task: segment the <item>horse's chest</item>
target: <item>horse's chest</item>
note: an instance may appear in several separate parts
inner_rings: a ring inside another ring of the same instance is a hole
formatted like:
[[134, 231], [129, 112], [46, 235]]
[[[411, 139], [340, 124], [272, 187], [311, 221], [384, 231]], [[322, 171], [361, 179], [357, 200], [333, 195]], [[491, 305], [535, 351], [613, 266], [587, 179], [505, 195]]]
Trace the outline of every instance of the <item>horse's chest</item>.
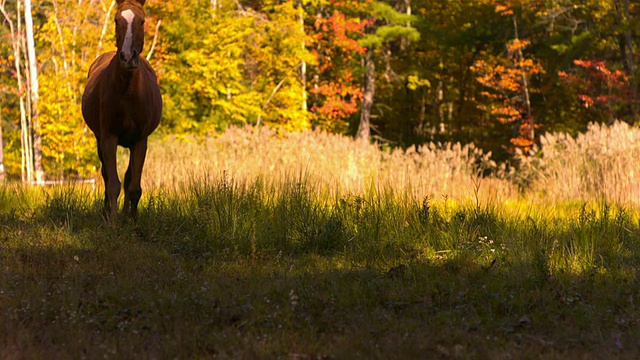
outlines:
[[122, 115], [124, 118], [123, 120], [130, 122], [143, 122], [148, 121], [148, 114], [149, 112], [144, 100], [138, 96], [124, 96], [120, 102], [120, 107]]
[[[161, 115], [161, 99], [156, 81], [149, 83], [141, 73], [133, 73], [129, 79], [118, 76], [113, 77], [104, 75], [99, 79], [102, 79], [96, 99], [99, 103], [99, 129], [93, 130], [102, 137], [117, 136], [119, 145], [127, 147], [131, 147], [141, 140], [145, 138], [157, 127]], [[109, 78], [115, 81], [108, 82]]]
[[140, 98], [130, 97], [122, 97], [119, 108], [113, 115], [114, 122], [112, 120], [111, 132], [117, 134], [119, 139], [119, 144], [126, 147], [131, 146], [148, 135], [151, 119], [149, 110], [144, 102]]

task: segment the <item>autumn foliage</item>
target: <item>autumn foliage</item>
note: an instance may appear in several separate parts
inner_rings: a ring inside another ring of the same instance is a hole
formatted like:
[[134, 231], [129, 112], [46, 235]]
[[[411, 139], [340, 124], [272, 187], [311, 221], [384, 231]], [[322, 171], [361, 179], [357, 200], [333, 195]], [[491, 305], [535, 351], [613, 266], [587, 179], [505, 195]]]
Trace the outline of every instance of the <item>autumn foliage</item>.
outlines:
[[631, 93], [631, 86], [628, 74], [621, 69], [613, 70], [608, 67], [606, 61], [598, 60], [583, 60], [577, 59], [573, 61], [574, 67], [566, 71], [560, 71], [558, 75], [561, 80], [571, 89], [584, 108], [592, 110], [593, 113], [601, 114], [606, 118], [613, 120], [618, 116], [619, 112], [628, 109], [632, 100]]
[[313, 76], [313, 86], [310, 90], [311, 96], [311, 110], [318, 126], [336, 131], [345, 131], [348, 125], [346, 121], [353, 114], [359, 110], [359, 102], [362, 96], [359, 79], [355, 78], [351, 69], [355, 63], [359, 62], [359, 56], [365, 53], [365, 48], [358, 43], [357, 38], [363, 36], [365, 24], [357, 18], [349, 18], [343, 13], [339, 12], [340, 3], [336, 2], [334, 12], [329, 16], [319, 13], [312, 26], [314, 33], [311, 37], [312, 42], [309, 44], [313, 55], [317, 58], [318, 65]]
[[[292, 1], [262, 0], [166, 1], [148, 0], [145, 52], [158, 75], [165, 105], [160, 133], [216, 136], [231, 126], [269, 127], [281, 133], [315, 128], [353, 137], [360, 124], [366, 83], [375, 85], [375, 94], [367, 105], [372, 133], [385, 144], [406, 148], [433, 141], [473, 143], [504, 161], [520, 150], [532, 150], [545, 132], [564, 130], [574, 134], [586, 130], [589, 121], [612, 123], [615, 119], [635, 124], [640, 118], [638, 55], [640, 3], [624, 0], [598, 0], [541, 2], [526, 0], [499, 1], [399, 0], [314, 0]], [[113, 0], [32, 0], [40, 98], [36, 109], [30, 108], [26, 56], [22, 50], [16, 63], [14, 49], [24, 43], [23, 0], [1, 1], [0, 38], [0, 111], [5, 169], [16, 177], [27, 160], [24, 133], [41, 132], [43, 160], [49, 178], [95, 176], [98, 165], [93, 139], [88, 135], [79, 112], [79, 99], [89, 65], [98, 54], [113, 49]], [[37, 113], [39, 117], [38, 130], [20, 117]], [[368, 75], [365, 60], [375, 65], [375, 71]]]

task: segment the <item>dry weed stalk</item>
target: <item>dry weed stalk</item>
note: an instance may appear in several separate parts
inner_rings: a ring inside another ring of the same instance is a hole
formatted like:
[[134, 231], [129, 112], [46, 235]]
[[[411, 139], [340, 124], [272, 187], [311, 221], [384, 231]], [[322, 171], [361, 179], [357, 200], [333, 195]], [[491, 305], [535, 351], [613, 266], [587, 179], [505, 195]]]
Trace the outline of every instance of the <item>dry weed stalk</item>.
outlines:
[[541, 156], [527, 157], [519, 157], [522, 161], [521, 175], [531, 180], [531, 190], [538, 199], [555, 201], [576, 200], [584, 201], [596, 199], [623, 204], [640, 204], [640, 133], [640, 129], [618, 121], [610, 126], [595, 124], [590, 124], [587, 132], [574, 138], [564, 133], [545, 134], [541, 139]]
[[[187, 137], [170, 137], [156, 141], [149, 149], [146, 179], [147, 186], [155, 187], [181, 183], [193, 178], [218, 177], [224, 172], [241, 181], [254, 179], [259, 177], [274, 184], [300, 180], [313, 184], [325, 194], [362, 194], [373, 188], [399, 194], [407, 194], [417, 199], [444, 195], [450, 198], [464, 199], [475, 196], [478, 171], [496, 167], [489, 155], [473, 145], [447, 144], [437, 145], [432, 143], [407, 149], [381, 150], [377, 145], [358, 142], [343, 136], [317, 131], [313, 131], [279, 134], [265, 127], [257, 129], [249, 128], [231, 128], [219, 136], [203, 138]], [[502, 180], [486, 178], [482, 180], [483, 188], [480, 195], [501, 198], [512, 194], [514, 187]]]

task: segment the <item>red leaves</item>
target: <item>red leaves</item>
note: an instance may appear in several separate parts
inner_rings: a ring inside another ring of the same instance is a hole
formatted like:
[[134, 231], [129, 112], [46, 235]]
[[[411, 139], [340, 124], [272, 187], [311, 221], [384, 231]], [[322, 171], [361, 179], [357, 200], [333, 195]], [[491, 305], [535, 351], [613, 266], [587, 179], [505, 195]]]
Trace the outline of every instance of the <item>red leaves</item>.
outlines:
[[355, 19], [346, 19], [345, 15], [336, 11], [328, 20], [328, 24], [333, 32], [334, 36], [335, 45], [342, 48], [347, 51], [353, 51], [359, 54], [364, 54], [365, 48], [359, 45], [358, 41], [348, 35], [355, 36], [361, 36], [363, 35], [366, 24]]
[[356, 18], [351, 18], [347, 19], [345, 15], [336, 10], [329, 18], [318, 17], [314, 25], [316, 32], [311, 37], [314, 43], [320, 43], [319, 47], [320, 51], [315, 52], [316, 56], [320, 57], [323, 61], [319, 61], [319, 71], [322, 72], [335, 66], [333, 60], [343, 56], [347, 61], [355, 55], [362, 55], [367, 50], [359, 44], [356, 38], [363, 35], [366, 24], [361, 22]]
[[629, 78], [625, 72], [621, 70], [612, 70], [608, 68], [605, 61], [597, 60], [574, 60], [573, 62], [577, 67], [568, 72], [562, 71], [558, 73], [559, 78], [567, 85], [571, 88], [584, 107], [590, 109], [601, 109], [608, 115], [613, 115], [616, 105], [623, 103], [628, 103], [632, 101], [628, 95], [630, 91]]

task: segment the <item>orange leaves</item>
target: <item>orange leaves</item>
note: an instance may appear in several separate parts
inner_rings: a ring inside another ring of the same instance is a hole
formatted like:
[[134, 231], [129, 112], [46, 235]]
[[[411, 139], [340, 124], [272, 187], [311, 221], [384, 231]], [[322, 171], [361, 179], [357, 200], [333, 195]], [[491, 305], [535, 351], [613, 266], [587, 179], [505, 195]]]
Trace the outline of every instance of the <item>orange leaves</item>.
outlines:
[[312, 90], [312, 94], [320, 95], [324, 97], [325, 101], [321, 105], [312, 107], [312, 111], [331, 119], [343, 119], [358, 111], [358, 101], [363, 97], [359, 87], [346, 83], [328, 82], [317, 87]]
[[520, 116], [520, 112], [511, 105], [508, 100], [505, 100], [501, 106], [492, 108], [491, 110], [491, 114], [497, 116], [499, 120], [504, 123], [510, 123], [516, 121]]
[[521, 50], [527, 47], [530, 43], [530, 41], [525, 39], [514, 39], [507, 43], [507, 49], [508, 53], [512, 54], [519, 50]]
[[511, 8], [510, 4], [508, 5], [502, 5], [498, 4], [497, 6], [496, 4], [495, 12], [505, 16], [507, 15], [511, 15], [513, 14], [513, 10]]
[[366, 23], [360, 22], [359, 19], [346, 19], [345, 15], [335, 12], [328, 20], [328, 24], [335, 35], [333, 40], [336, 41], [336, 45], [345, 49], [353, 51], [359, 54], [364, 54], [365, 50], [364, 47], [360, 46], [357, 40], [349, 36], [358, 36], [363, 34]]
[[482, 93], [491, 98], [502, 98], [505, 93], [519, 92], [522, 88], [522, 77], [523, 73], [528, 77], [533, 74], [540, 72], [541, 68], [539, 64], [535, 63], [530, 59], [526, 59], [519, 63], [515, 58], [510, 66], [501, 64], [497, 58], [492, 58], [488, 60], [494, 63], [492, 64], [484, 60], [479, 60], [470, 68], [476, 75], [476, 81], [493, 91]]
[[521, 136], [517, 136], [519, 137], [513, 138], [510, 140], [511, 144], [518, 148], [526, 148], [524, 149], [531, 147], [534, 143], [533, 141], [525, 138]]
[[486, 97], [490, 105], [484, 108], [489, 109], [490, 114], [502, 123], [518, 126], [518, 135], [510, 140], [512, 145], [524, 149], [528, 148], [533, 144], [536, 125], [530, 115], [530, 110], [528, 80], [531, 76], [541, 72], [542, 68], [535, 60], [523, 58], [522, 49], [529, 45], [529, 40], [514, 39], [508, 42], [507, 47], [508, 56], [504, 58], [487, 55], [486, 59], [482, 59], [475, 62], [471, 69], [476, 74], [476, 80], [487, 89], [480, 94]]

